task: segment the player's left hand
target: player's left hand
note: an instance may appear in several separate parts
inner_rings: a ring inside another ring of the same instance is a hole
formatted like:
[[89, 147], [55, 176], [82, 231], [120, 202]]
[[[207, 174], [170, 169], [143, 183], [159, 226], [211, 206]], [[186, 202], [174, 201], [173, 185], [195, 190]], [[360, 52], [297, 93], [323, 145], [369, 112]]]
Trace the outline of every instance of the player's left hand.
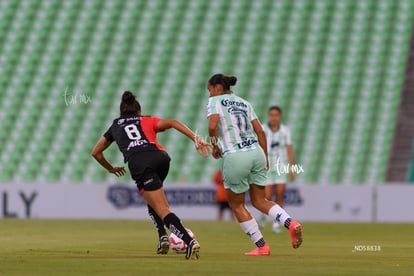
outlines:
[[124, 167], [114, 167], [113, 169], [109, 170], [109, 172], [114, 174], [119, 177], [125, 175], [126, 172]]

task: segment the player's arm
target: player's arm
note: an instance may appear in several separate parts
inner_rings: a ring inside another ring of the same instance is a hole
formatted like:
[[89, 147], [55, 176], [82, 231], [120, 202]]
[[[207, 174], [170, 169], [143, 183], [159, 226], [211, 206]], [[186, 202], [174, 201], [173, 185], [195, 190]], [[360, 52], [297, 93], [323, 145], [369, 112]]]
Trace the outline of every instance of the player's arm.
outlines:
[[[289, 161], [290, 166], [291, 165], [295, 164], [293, 149], [293, 145], [292, 144], [288, 144], [287, 147], [287, 153]], [[294, 181], [295, 177], [295, 176], [294, 172], [290, 171], [290, 177], [291, 181]]]
[[268, 154], [267, 149], [267, 140], [265, 132], [259, 120], [258, 119], [254, 119], [251, 123], [252, 123], [254, 131], [256, 134], [257, 135], [259, 144], [263, 150], [266, 156], [267, 168], [269, 168]]
[[168, 129], [173, 128], [180, 132], [186, 136], [194, 142], [196, 142], [196, 134], [189, 128], [186, 125], [175, 119], [162, 119], [157, 123], [157, 127], [158, 131], [163, 131]]
[[117, 176], [123, 176], [126, 172], [124, 167], [113, 167], [106, 159], [103, 153], [111, 144], [111, 142], [104, 137], [101, 137], [96, 144], [91, 153], [91, 154], [99, 164], [101, 164], [107, 171], [116, 175]]
[[186, 125], [175, 119], [161, 119], [157, 124], [157, 130], [159, 131], [163, 131], [168, 129], [173, 128], [186, 136], [194, 142], [197, 150], [200, 150], [204, 153], [200, 153], [206, 157], [208, 154], [208, 148], [209, 144], [205, 142], [199, 137], [189, 128]]
[[213, 147], [213, 149], [212, 153], [213, 157], [217, 159], [222, 157], [222, 154], [220, 148], [218, 147], [219, 137], [218, 129], [219, 117], [220, 119], [219, 114], [213, 114], [208, 117], [208, 130], [211, 143]]

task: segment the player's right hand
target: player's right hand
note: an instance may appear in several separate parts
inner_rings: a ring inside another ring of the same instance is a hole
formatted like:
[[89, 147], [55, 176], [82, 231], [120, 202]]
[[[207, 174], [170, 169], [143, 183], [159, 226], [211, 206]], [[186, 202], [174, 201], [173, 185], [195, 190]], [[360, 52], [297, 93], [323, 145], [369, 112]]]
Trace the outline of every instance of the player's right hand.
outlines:
[[124, 167], [114, 167], [113, 169], [109, 171], [109, 172], [114, 174], [119, 177], [125, 175], [126, 171]]
[[202, 140], [200, 137], [196, 136], [194, 143], [195, 143], [195, 147], [198, 153], [202, 156], [206, 158], [206, 156], [207, 158], [211, 147], [211, 146], [212, 145]]

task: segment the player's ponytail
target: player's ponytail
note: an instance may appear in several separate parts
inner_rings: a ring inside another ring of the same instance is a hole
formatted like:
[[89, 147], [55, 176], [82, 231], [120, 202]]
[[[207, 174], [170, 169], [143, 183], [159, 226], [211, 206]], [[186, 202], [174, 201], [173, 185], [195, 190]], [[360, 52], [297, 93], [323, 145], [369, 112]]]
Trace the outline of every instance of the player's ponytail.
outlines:
[[234, 76], [223, 76], [223, 80], [228, 86], [229, 89], [231, 87], [229, 86], [233, 86], [236, 85], [237, 81], [237, 78]]
[[209, 80], [209, 84], [214, 86], [218, 84], [222, 85], [224, 90], [226, 91], [230, 90], [230, 87], [235, 85], [237, 82], [237, 78], [234, 76], [226, 76], [222, 74], [214, 74]]
[[135, 95], [134, 95], [129, 91], [125, 91], [122, 96], [122, 99], [120, 105], [120, 115], [137, 115], [141, 112], [141, 108], [140, 104], [136, 99]]
[[125, 91], [122, 96], [122, 102], [126, 104], [132, 104], [135, 100], [135, 96], [129, 91]]

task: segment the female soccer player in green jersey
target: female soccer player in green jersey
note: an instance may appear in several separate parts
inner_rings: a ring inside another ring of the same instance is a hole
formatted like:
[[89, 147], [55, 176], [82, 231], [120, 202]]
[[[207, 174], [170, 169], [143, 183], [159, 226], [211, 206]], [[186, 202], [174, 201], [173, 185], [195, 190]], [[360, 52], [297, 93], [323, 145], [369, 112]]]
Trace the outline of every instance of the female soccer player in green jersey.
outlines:
[[302, 242], [302, 228], [300, 224], [289, 216], [284, 209], [274, 202], [267, 200], [265, 196], [265, 188], [267, 180], [267, 172], [269, 165], [267, 154], [267, 145], [265, 133], [250, 103], [234, 94], [229, 88], [237, 83], [237, 77], [231, 77], [220, 74], [215, 74], [208, 80], [208, 88], [210, 95], [207, 107], [209, 135], [213, 145], [212, 155], [216, 158], [223, 158], [222, 169], [226, 191], [230, 206], [242, 229], [247, 234], [257, 247], [250, 252], [244, 254], [248, 256], [255, 256], [270, 255], [270, 249], [264, 239], [256, 221], [245, 206], [245, 192], [249, 191], [250, 199], [253, 206], [263, 213], [267, 214], [276, 222], [280, 223], [289, 229], [293, 248], [298, 248]]
[[[282, 117], [282, 109], [278, 106], [271, 106], [268, 111], [268, 123], [263, 125], [264, 130], [267, 138], [267, 147], [269, 158], [269, 167], [267, 184], [266, 189], [266, 199], [271, 200], [274, 194], [275, 197], [275, 201], [279, 206], [283, 207], [283, 199], [289, 175], [290, 180], [294, 182], [295, 176], [294, 171], [288, 168], [295, 164], [292, 144], [290, 130], [286, 125], [281, 123]], [[263, 213], [259, 220], [259, 227], [265, 228], [267, 216]], [[272, 231], [276, 233], [280, 233], [281, 229], [278, 222], [273, 222]]]

